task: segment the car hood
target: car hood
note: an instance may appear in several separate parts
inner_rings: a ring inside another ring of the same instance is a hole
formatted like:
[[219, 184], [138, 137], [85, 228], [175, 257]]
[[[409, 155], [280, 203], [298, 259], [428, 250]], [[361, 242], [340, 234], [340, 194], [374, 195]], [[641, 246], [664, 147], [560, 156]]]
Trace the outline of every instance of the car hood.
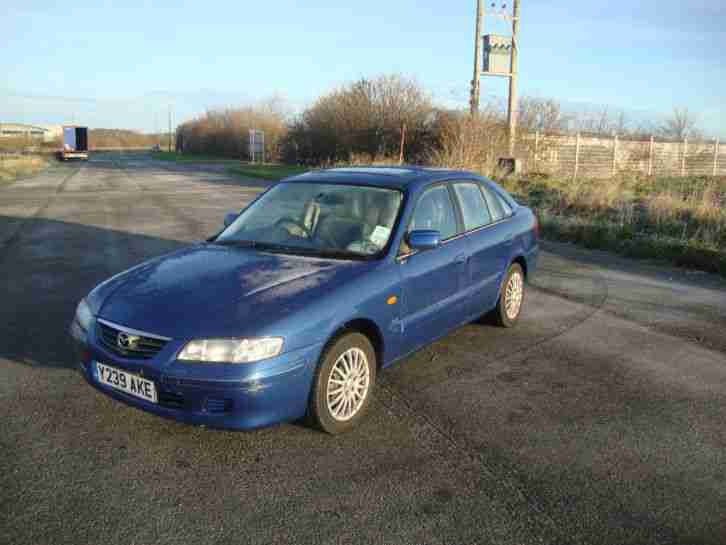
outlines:
[[98, 305], [98, 317], [129, 327], [174, 338], [190, 338], [249, 335], [306, 304], [310, 300], [353, 278], [368, 266], [366, 262], [335, 260], [258, 252], [253, 250], [207, 244], [195, 246], [152, 260], [114, 277], [99, 287], [102, 300]]

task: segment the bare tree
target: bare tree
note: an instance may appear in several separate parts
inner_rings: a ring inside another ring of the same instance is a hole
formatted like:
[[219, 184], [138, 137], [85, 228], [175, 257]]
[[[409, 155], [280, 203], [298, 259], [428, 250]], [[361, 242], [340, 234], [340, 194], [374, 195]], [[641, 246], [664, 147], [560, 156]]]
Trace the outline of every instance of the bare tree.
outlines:
[[603, 106], [594, 110], [586, 111], [574, 116], [574, 126], [579, 131], [601, 136], [605, 136], [609, 137], [614, 134], [621, 135], [627, 135], [630, 131], [630, 125], [625, 111], [613, 109], [609, 106]]
[[522, 97], [519, 102], [519, 115], [518, 124], [522, 130], [531, 132], [534, 131], [562, 131], [566, 129], [569, 122], [570, 116], [563, 113], [560, 103], [552, 99], [543, 99], [531, 97]]
[[680, 141], [687, 137], [696, 137], [700, 135], [698, 128], [698, 121], [695, 115], [691, 113], [687, 107], [675, 107], [671, 117], [666, 120], [658, 127], [658, 133], [663, 137]]

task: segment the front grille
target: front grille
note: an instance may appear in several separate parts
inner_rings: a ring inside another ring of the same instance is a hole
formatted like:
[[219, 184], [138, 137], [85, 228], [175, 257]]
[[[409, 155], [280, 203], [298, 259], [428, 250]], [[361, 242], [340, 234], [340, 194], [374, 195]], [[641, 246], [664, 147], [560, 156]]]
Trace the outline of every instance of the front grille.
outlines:
[[[111, 351], [126, 358], [137, 359], [149, 359], [153, 357], [166, 345], [167, 341], [159, 338], [134, 334], [129, 331], [115, 327], [106, 322], [97, 321], [97, 328], [98, 337], [102, 345]], [[125, 348], [119, 345], [118, 338], [121, 333], [132, 335], [135, 342], [130, 346]]]
[[208, 398], [206, 402], [206, 408], [208, 412], [213, 413], [223, 413], [230, 412], [232, 408], [233, 403], [231, 399], [224, 399]]
[[240, 388], [240, 382], [234, 381], [216, 381], [193, 379], [180, 378], [164, 375], [161, 380], [163, 384], [173, 387], [182, 387], [203, 388], [207, 390], [211, 389], [216, 390], [226, 390], [233, 389], [235, 390]]
[[167, 407], [174, 408], [184, 408], [185, 402], [184, 397], [180, 394], [177, 393], [160, 391], [159, 394], [159, 404]]

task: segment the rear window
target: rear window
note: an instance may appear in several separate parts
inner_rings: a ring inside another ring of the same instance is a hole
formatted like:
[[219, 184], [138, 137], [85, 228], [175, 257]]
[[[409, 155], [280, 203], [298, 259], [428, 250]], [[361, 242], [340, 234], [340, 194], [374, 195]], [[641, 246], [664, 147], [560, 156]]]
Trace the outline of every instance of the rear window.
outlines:
[[512, 215], [513, 211], [511, 206], [499, 195], [494, 191], [489, 188], [484, 186], [480, 186], [483, 194], [491, 212], [493, 221], [498, 221]]
[[471, 183], [458, 182], [453, 184], [454, 189], [461, 208], [464, 223], [465, 231], [469, 231], [488, 224], [492, 222], [492, 218], [489, 209], [477, 184]]
[[505, 216], [511, 216], [513, 212], [512, 208], [504, 197], [497, 193], [495, 193], [495, 195], [500, 201], [504, 210], [505, 214]]

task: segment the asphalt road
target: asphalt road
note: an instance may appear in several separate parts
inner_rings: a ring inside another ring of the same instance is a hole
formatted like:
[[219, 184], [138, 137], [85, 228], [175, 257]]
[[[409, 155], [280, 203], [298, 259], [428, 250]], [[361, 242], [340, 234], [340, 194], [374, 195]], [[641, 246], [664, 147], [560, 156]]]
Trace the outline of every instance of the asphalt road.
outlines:
[[721, 279], [547, 243], [539, 274], [532, 282], [521, 327], [507, 331], [484, 325], [468, 325], [381, 375], [369, 420], [354, 433], [334, 438], [292, 423], [249, 433], [213, 431], [170, 422], [114, 402], [87, 386], [75, 371], [66, 332], [77, 301], [99, 281], [140, 261], [210, 236], [220, 227], [224, 213], [249, 201], [265, 183], [234, 180], [212, 170], [156, 163], [141, 155], [108, 154], [85, 164], [59, 165], [36, 177], [0, 189], [0, 544], [332, 543], [449, 544], [497, 543], [726, 544], [726, 284]]

